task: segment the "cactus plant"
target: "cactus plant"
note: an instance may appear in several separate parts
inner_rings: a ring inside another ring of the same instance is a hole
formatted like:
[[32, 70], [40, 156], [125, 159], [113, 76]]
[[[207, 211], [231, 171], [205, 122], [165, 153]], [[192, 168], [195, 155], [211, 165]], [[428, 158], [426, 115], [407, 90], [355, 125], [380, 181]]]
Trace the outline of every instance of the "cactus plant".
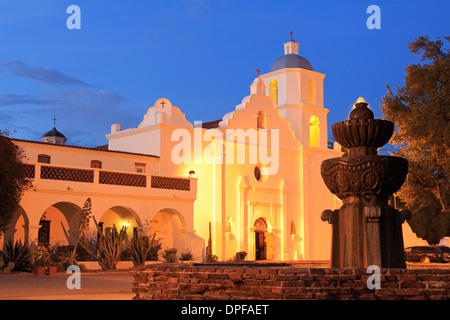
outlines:
[[119, 233], [114, 224], [112, 228], [108, 228], [103, 231], [100, 229], [96, 220], [94, 216], [93, 219], [97, 228], [99, 236], [98, 237], [98, 249], [96, 253], [84, 243], [82, 242], [79, 243], [89, 254], [97, 260], [104, 269], [111, 270], [116, 270], [116, 265], [125, 246], [126, 234], [122, 229]]

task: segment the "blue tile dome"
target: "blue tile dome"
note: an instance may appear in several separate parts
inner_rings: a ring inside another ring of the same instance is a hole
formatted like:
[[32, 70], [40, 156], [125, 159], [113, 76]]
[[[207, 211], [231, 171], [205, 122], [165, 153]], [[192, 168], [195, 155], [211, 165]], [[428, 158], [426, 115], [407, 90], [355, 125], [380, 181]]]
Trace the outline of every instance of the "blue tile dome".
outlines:
[[310, 62], [305, 58], [296, 54], [285, 54], [274, 61], [271, 67], [271, 72], [274, 71], [281, 69], [288, 68], [300, 68], [309, 70], [313, 71], [313, 68]]

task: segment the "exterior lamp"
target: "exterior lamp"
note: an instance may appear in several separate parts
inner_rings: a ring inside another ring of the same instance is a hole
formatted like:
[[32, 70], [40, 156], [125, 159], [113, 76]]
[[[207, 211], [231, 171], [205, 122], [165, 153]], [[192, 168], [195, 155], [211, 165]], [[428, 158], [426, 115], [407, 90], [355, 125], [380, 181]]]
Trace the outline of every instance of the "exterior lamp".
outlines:
[[126, 232], [127, 229], [130, 225], [129, 221], [126, 222], [122, 224], [122, 228], [124, 228]]
[[192, 176], [196, 173], [195, 172], [194, 170], [190, 170], [189, 173], [189, 177], [194, 177]]

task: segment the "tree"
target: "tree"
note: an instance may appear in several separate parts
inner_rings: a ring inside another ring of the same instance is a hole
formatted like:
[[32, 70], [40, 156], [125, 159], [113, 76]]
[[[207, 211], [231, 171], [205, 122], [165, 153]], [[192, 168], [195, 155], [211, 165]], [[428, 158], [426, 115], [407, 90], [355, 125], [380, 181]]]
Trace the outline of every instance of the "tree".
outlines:
[[7, 137], [8, 133], [9, 132], [0, 130], [0, 237], [4, 232], [11, 221], [15, 212], [19, 206], [20, 201], [24, 191], [29, 187], [30, 182], [27, 178], [26, 170], [23, 161], [25, 157], [23, 151]]
[[[383, 97], [382, 108], [384, 119], [395, 122], [395, 131], [391, 140], [397, 150], [393, 155], [406, 158], [409, 162], [409, 170], [406, 182], [397, 194], [412, 212], [416, 230], [429, 226], [441, 223], [446, 225], [436, 229], [443, 236], [450, 234], [448, 219], [450, 215], [450, 186], [449, 182], [450, 164], [450, 50], [443, 48], [443, 41], [438, 39], [434, 41], [430, 40], [428, 36], [422, 36], [409, 43], [410, 52], [421, 56], [420, 63], [407, 65], [405, 83], [400, 89], [398, 85], [395, 95], [387, 84], [387, 95]], [[438, 238], [435, 234], [427, 236], [426, 240]], [[441, 213], [437, 217], [434, 213], [436, 208]], [[450, 37], [444, 38], [450, 43]], [[414, 222], [411, 226], [414, 231]]]

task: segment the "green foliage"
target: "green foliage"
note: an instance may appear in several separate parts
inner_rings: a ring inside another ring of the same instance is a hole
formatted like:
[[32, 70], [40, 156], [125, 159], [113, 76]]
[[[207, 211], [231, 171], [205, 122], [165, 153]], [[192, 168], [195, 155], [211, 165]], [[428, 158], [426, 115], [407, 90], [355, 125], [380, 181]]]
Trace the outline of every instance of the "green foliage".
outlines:
[[151, 260], [149, 261], [154, 261], [158, 259], [158, 254], [161, 247], [160, 239], [155, 239], [156, 235], [157, 234], [153, 234], [152, 240], [146, 235], [139, 235], [135, 237], [131, 240], [131, 253], [133, 259], [137, 265], [144, 265], [146, 261]]
[[30, 182], [26, 175], [25, 167], [23, 163], [24, 156], [23, 151], [8, 138], [4, 136], [5, 132], [0, 130], [0, 204], [0, 235], [5, 231], [12, 219], [15, 211], [19, 206], [20, 200], [24, 191], [30, 186]]
[[[421, 55], [421, 63], [407, 65], [405, 83], [403, 87], [397, 87], [397, 92], [393, 93], [387, 85], [387, 95], [383, 97], [382, 109], [384, 119], [395, 122], [395, 131], [391, 141], [398, 151], [392, 154], [408, 159], [409, 169], [407, 180], [401, 189], [397, 194], [411, 211], [416, 221], [410, 225], [415, 233], [420, 232], [434, 225], [441, 225], [438, 229], [434, 227], [430, 228], [436, 231], [433, 235], [429, 232], [424, 232], [427, 241], [434, 239], [443, 233], [437, 230], [446, 229], [443, 235], [450, 235], [450, 225], [444, 215], [450, 213], [450, 185], [449, 181], [450, 167], [450, 49], [444, 49], [442, 40], [431, 41], [426, 35], [409, 43], [410, 52]], [[434, 215], [436, 208], [444, 214]], [[449, 42], [450, 37], [444, 37]]]
[[442, 212], [440, 206], [431, 206], [417, 210], [412, 213], [412, 218], [408, 221], [407, 221], [411, 228], [416, 234], [420, 238], [426, 240], [430, 245], [434, 244], [438, 244], [440, 240], [448, 234], [448, 229], [450, 225], [450, 213], [446, 211]]
[[12, 239], [8, 239], [5, 245], [5, 251], [0, 251], [1, 254], [5, 263], [12, 262], [14, 263], [14, 270], [19, 271], [30, 271], [32, 266], [32, 257], [30, 248], [27, 243], [22, 244], [22, 240], [16, 240], [14, 244], [12, 243]]
[[121, 253], [125, 247], [127, 234], [123, 229], [119, 233], [117, 229], [114, 224], [112, 228], [106, 228], [103, 232], [99, 226], [94, 216], [93, 218], [98, 231], [97, 250], [95, 251], [84, 243], [80, 242], [79, 244], [93, 257], [99, 262], [103, 269], [112, 270], [116, 270], [117, 261], [119, 261]]
[[169, 249], [165, 249], [162, 254], [162, 258], [163, 258], [165, 262], [170, 263], [176, 263], [178, 260], [177, 253], [177, 249], [175, 248], [167, 248]]
[[43, 247], [39, 246], [41, 247], [36, 247], [34, 251], [34, 258], [33, 269], [35, 269], [42, 266], [46, 267], [50, 265], [51, 261], [51, 255], [47, 248]]

